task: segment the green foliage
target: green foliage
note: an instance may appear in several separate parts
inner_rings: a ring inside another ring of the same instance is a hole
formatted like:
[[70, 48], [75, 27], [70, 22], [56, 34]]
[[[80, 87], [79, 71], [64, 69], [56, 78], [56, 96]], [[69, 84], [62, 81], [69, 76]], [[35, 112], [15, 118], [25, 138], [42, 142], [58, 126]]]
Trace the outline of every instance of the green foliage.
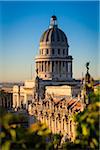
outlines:
[[54, 149], [58, 149], [59, 145], [60, 146], [62, 135], [60, 134], [56, 134], [52, 135], [52, 142], [54, 146]]
[[[54, 134], [56, 135], [51, 134], [51, 131], [47, 128], [45, 124], [37, 123], [32, 124], [29, 128], [26, 129], [22, 124], [24, 121], [24, 123], [28, 121], [26, 117], [21, 114], [17, 115], [12, 114], [0, 109], [0, 125], [2, 126], [2, 130], [0, 133], [0, 139], [1, 139], [0, 143], [2, 150], [55, 150], [53, 149], [58, 150], [61, 142], [61, 135], [59, 134]], [[100, 106], [99, 97], [100, 96], [99, 93], [97, 94], [91, 94], [90, 96], [91, 100], [91, 104], [89, 104], [87, 108], [82, 112], [76, 115], [75, 120], [77, 124], [77, 134], [76, 139], [74, 142], [74, 143], [69, 141], [69, 142], [64, 143], [61, 149], [66, 150], [89, 150], [93, 149], [94, 150], [98, 150], [99, 148], [99, 118], [100, 114], [99, 110]]]
[[33, 150], [31, 149], [38, 150], [42, 149], [44, 150], [53, 149], [53, 143], [49, 143], [51, 135], [51, 131], [46, 127], [46, 125], [38, 123], [35, 123], [28, 128], [27, 129], [22, 126], [22, 122], [21, 121], [23, 117], [23, 121], [26, 121], [26, 118], [20, 114], [21, 115], [16, 115], [9, 113], [2, 115], [2, 117], [0, 119], [0, 123], [2, 127], [2, 129], [0, 133], [0, 143], [2, 150]]

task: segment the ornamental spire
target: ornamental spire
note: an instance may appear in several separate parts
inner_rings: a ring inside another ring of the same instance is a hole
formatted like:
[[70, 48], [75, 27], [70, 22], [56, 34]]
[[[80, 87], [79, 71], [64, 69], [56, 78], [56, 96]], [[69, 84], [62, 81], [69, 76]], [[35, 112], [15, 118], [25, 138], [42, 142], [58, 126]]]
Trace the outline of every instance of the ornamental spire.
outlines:
[[50, 27], [49, 28], [57, 27], [57, 17], [54, 15], [53, 15], [50, 20]]

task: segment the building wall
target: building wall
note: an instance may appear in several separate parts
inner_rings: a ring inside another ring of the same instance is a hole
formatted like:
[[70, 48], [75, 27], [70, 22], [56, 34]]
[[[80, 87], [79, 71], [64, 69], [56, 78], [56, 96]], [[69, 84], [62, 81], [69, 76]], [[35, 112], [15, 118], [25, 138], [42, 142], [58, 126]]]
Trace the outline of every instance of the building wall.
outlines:
[[32, 102], [33, 96], [34, 84], [33, 80], [28, 81], [30, 82], [26, 81], [24, 86], [14, 86], [13, 89], [13, 108], [14, 108], [17, 107], [15, 108], [22, 107], [27, 109], [28, 107], [28, 103], [31, 102]]
[[68, 104], [67, 106], [69, 100], [72, 100], [70, 99], [64, 99], [63, 101], [61, 100], [58, 104], [53, 101], [50, 99], [45, 99], [42, 101], [34, 101], [32, 105], [31, 103], [29, 109], [29, 114], [32, 115], [36, 116], [36, 117], [38, 120], [39, 121], [46, 124], [50, 130], [54, 133], [60, 133], [64, 136], [66, 135], [68, 139], [70, 139], [72, 141], [76, 140], [75, 139], [76, 133], [75, 135], [76, 124], [73, 119], [72, 117], [74, 112], [67, 109]]
[[46, 95], [47, 98], [47, 95], [51, 94], [50, 95], [62, 96], [60, 95], [65, 96], [72, 96], [72, 91], [71, 86], [64, 85], [62, 86], [46, 86], [46, 93], [45, 91]]
[[0, 90], [0, 106], [8, 109], [11, 108], [12, 108], [13, 102], [13, 94], [11, 92], [3, 90]]

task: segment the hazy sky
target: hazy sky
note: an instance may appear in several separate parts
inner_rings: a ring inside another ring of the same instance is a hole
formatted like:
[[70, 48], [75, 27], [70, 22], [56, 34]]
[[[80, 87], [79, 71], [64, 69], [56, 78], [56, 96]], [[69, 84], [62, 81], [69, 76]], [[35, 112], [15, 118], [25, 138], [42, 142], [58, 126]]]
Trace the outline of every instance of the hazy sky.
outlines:
[[69, 52], [73, 57], [73, 78], [81, 78], [83, 72], [84, 75], [86, 71], [85, 65], [87, 61], [90, 61], [90, 73], [94, 78], [98, 78], [99, 62], [98, 34], [99, 30], [99, 16], [98, 12], [99, 10], [99, 6], [98, 2], [94, 1], [73, 1], [67, 2], [69, 1], [59, 2], [28, 2], [22, 1], [24, 2], [18, 2], [11, 1], [13, 2], [0, 2], [0, 81], [23, 81], [31, 78], [31, 65], [32, 67], [32, 71], [34, 75], [34, 63], [35, 65], [34, 58], [38, 54], [39, 48], [39, 41], [42, 34], [49, 26], [51, 16], [56, 14], [58, 21], [58, 25], [65, 33], [68, 39], [69, 45]]

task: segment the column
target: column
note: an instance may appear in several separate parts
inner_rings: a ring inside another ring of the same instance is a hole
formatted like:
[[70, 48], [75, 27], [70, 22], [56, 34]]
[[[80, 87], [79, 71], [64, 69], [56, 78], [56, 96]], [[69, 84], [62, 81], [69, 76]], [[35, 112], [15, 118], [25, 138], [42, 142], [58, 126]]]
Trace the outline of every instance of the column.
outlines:
[[45, 70], [45, 62], [43, 60], [43, 73]]
[[25, 92], [24, 98], [24, 102], [26, 105], [26, 109], [28, 109], [28, 103], [27, 98], [27, 94]]
[[50, 61], [48, 61], [48, 72], [50, 72]]
[[48, 72], [48, 61], [46, 61], [46, 72]]
[[59, 61], [59, 73], [61, 77], [61, 69], [62, 71], [61, 65], [61, 61]]
[[[13, 109], [16, 105], [16, 98], [14, 97], [16, 97], [13, 91]], [[1, 106], [3, 106], [2, 104]]]
[[59, 121], [57, 116], [56, 121], [56, 133], [58, 133], [58, 123]]
[[57, 133], [57, 118], [55, 116], [55, 133]]
[[60, 63], [58, 60], [58, 75], [60, 72], [60, 67], [59, 69]]
[[61, 130], [64, 134], [64, 118], [62, 118], [61, 123], [62, 123], [61, 128]]
[[52, 125], [53, 123], [52, 130], [54, 134], [55, 132], [55, 119], [53, 115], [52, 122], [53, 120]]
[[51, 116], [47, 117], [49, 118], [49, 129], [51, 129]]
[[61, 60], [61, 75], [63, 72], [63, 62]]
[[68, 119], [66, 122], [66, 131], [68, 135]]
[[64, 131], [67, 132], [67, 125], [66, 118], [64, 118]]
[[20, 107], [20, 87], [18, 85], [18, 89], [17, 98], [17, 107]]
[[59, 74], [59, 61], [57, 61], [57, 74]]
[[68, 62], [68, 78], [71, 78], [71, 62]]
[[52, 61], [50, 61], [50, 72], [52, 72]]
[[49, 68], [48, 70], [48, 60], [46, 63], [46, 70], [48, 73]]
[[71, 62], [68, 62], [68, 73], [72, 72], [71, 71]]
[[40, 63], [42, 63], [41, 70], [43, 73], [43, 62]]
[[66, 61], [64, 61], [64, 73], [66, 76]]
[[39, 62], [37, 62], [37, 67], [39, 73]]
[[38, 62], [38, 70], [40, 73], [40, 62]]
[[51, 115], [51, 129], [53, 133], [53, 117]]
[[71, 79], [72, 77], [72, 61], [71, 63]]
[[42, 70], [42, 62], [40, 62], [40, 73]]
[[41, 123], [43, 123], [43, 114], [41, 117]]
[[68, 78], [68, 62], [66, 62], [66, 67], [65, 65], [66, 69], [66, 78]]
[[46, 73], [46, 62], [44, 62], [44, 70]]
[[68, 135], [70, 139], [70, 120], [68, 120]]
[[47, 67], [47, 60], [45, 63], [45, 71], [46, 73], [48, 68]]
[[58, 117], [58, 133], [60, 130], [60, 119]]
[[39, 73], [41, 70], [40, 61], [39, 64]]

